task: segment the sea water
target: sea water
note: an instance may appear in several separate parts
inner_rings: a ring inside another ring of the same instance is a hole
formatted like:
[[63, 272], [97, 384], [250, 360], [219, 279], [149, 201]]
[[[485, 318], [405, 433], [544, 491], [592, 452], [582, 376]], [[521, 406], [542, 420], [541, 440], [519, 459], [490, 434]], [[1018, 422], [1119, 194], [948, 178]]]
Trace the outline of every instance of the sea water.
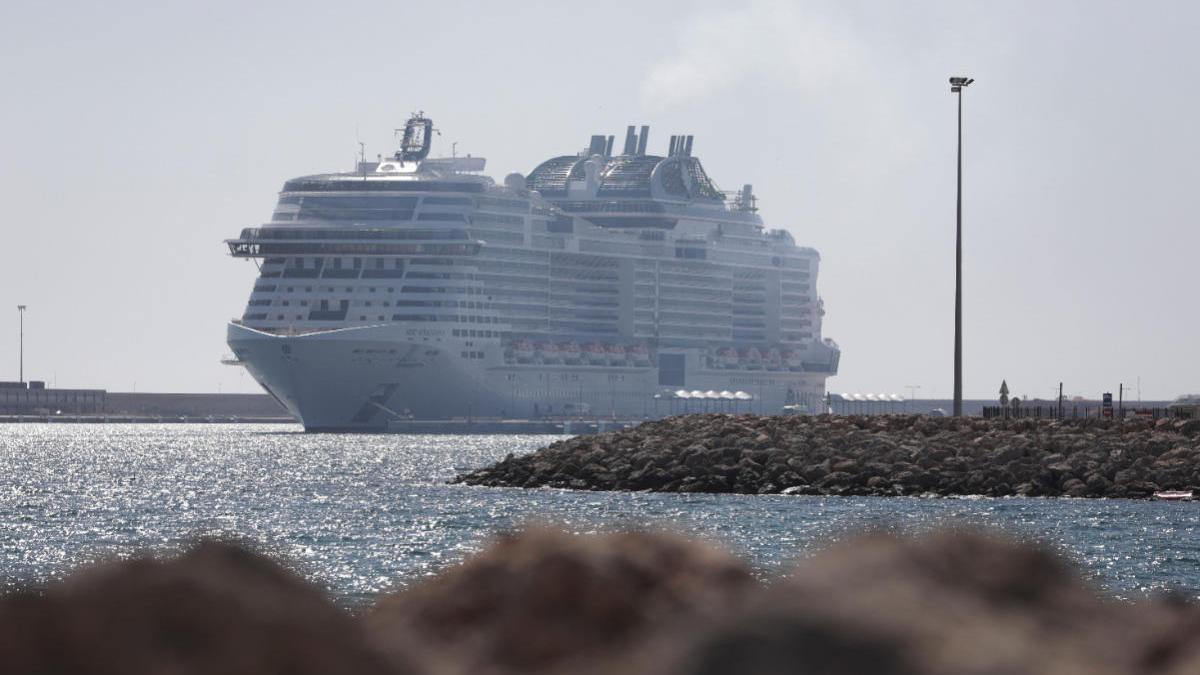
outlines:
[[43, 585], [91, 561], [147, 553], [170, 553], [199, 538], [235, 539], [249, 543], [283, 561], [351, 606], [368, 602], [373, 595], [435, 573], [481, 547], [493, 534], [532, 523], [549, 523], [576, 533], [635, 527], [669, 529], [710, 540], [744, 557], [765, 577], [837, 541], [867, 529], [917, 532], [947, 525], [984, 526], [1053, 547], [1075, 562], [1083, 573], [1119, 597], [1134, 598], [1169, 587], [1194, 595], [1200, 587], [1200, 503], [1067, 499], [950, 499], [661, 494], [479, 488], [447, 484], [457, 474], [515, 453], [530, 452], [557, 439], [550, 436], [490, 435], [310, 435], [284, 425], [186, 425], [0, 424], [0, 583], [6, 588]]

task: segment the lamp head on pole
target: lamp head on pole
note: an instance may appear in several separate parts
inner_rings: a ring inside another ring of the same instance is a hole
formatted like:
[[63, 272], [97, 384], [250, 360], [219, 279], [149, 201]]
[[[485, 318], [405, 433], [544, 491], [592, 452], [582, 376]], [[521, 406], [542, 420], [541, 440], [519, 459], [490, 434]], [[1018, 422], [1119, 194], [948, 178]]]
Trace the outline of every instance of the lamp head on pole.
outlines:
[[961, 92], [961, 89], [968, 86], [975, 81], [973, 78], [963, 77], [950, 77], [949, 81], [951, 85], [951, 89], [952, 93], [957, 93]]
[[18, 304], [17, 309], [22, 312], [26, 310], [26, 305], [19, 305]]

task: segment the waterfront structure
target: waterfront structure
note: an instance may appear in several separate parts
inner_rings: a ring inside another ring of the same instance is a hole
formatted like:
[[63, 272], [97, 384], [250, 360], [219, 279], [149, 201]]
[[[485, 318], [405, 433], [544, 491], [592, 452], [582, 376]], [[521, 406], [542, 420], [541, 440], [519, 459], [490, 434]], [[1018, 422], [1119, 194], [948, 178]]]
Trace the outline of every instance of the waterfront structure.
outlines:
[[102, 414], [106, 409], [106, 391], [94, 389], [67, 389], [47, 388], [44, 381], [0, 382], [0, 414], [9, 415]]
[[837, 372], [840, 349], [821, 334], [823, 305], [815, 290], [820, 257], [814, 249], [797, 246], [787, 231], [765, 229], [750, 184], [731, 196], [719, 191], [692, 152], [692, 136], [672, 136], [666, 155], [647, 155], [649, 128], [628, 128], [622, 154], [613, 154], [613, 136], [593, 136], [587, 150], [546, 160], [526, 177], [510, 173], [501, 185], [484, 176], [482, 157], [429, 158], [433, 121], [419, 114], [407, 122], [401, 148], [391, 159], [360, 163], [356, 171], [304, 177], [286, 181], [271, 221], [227, 241], [232, 256], [256, 260], [261, 270], [243, 315], [227, 327], [234, 362], [242, 365], [310, 430], [377, 430], [405, 418], [587, 416], [646, 417], [655, 415], [657, 397], [676, 390], [745, 391], [755, 412], [779, 412], [785, 404], [821, 411], [826, 378]]
[[1167, 406], [1172, 416], [1188, 418], [1200, 418], [1200, 394], [1189, 394], [1179, 396]]
[[23, 372], [24, 360], [23, 337], [24, 333], [23, 328], [23, 322], [24, 316], [27, 306], [22, 304], [17, 306], [19, 317], [19, 382], [23, 384], [25, 382]]

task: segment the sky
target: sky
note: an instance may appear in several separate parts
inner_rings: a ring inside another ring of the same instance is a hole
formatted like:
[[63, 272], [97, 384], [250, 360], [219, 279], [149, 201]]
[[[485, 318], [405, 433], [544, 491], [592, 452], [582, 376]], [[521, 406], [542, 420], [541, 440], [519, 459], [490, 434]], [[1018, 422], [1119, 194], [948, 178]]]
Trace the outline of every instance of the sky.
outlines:
[[583, 148], [593, 132], [622, 136], [626, 124], [651, 125], [650, 151], [664, 153], [670, 134], [695, 134], [694, 152], [722, 189], [753, 183], [764, 220], [822, 253], [818, 290], [827, 308], [824, 330], [844, 351], [831, 391], [949, 397], [952, 391], [956, 106], [946, 78], [964, 74], [978, 80], [964, 93], [964, 390], [968, 398], [994, 398], [1004, 378], [1015, 395], [1053, 397], [1061, 380], [1067, 394], [1094, 397], [1123, 383], [1148, 400], [1200, 390], [1196, 259], [1200, 246], [1200, 93], [1200, 5], [1184, 2], [782, 2], [313, 2], [7, 2], [0, 5], [0, 233], [0, 380], [18, 379], [18, 304], [25, 304], [25, 378], [112, 391], [253, 392], [258, 386], [239, 368], [221, 365], [226, 321], [241, 314], [256, 273], [253, 263], [230, 258], [222, 240], [267, 220], [284, 179], [351, 168], [361, 140], [370, 155], [394, 152], [393, 131], [416, 109], [432, 116], [441, 132], [433, 152], [484, 155], [495, 178]]

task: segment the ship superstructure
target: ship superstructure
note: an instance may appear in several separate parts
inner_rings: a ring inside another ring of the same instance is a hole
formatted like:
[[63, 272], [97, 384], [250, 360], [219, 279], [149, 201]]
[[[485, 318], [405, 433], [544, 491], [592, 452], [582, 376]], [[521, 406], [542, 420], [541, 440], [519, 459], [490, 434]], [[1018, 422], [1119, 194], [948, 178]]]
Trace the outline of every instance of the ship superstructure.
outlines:
[[669, 413], [675, 392], [739, 392], [754, 411], [778, 412], [785, 406], [821, 410], [825, 379], [837, 371], [839, 350], [821, 335], [822, 304], [814, 289], [820, 260], [815, 250], [796, 246], [787, 231], [764, 229], [750, 185], [729, 197], [717, 189], [692, 151], [692, 136], [672, 136], [666, 156], [646, 154], [649, 129], [628, 128], [622, 154], [613, 154], [613, 137], [593, 136], [587, 150], [546, 160], [526, 177], [512, 173], [500, 185], [483, 175], [483, 158], [429, 158], [433, 122], [418, 114], [406, 124], [402, 146], [392, 159], [360, 163], [357, 171], [305, 177], [286, 181], [271, 221], [227, 242], [234, 256], [256, 259], [261, 269], [244, 315], [229, 325], [229, 343], [239, 361], [310, 430], [383, 430], [391, 420], [406, 418], [587, 416], [645, 417]]

